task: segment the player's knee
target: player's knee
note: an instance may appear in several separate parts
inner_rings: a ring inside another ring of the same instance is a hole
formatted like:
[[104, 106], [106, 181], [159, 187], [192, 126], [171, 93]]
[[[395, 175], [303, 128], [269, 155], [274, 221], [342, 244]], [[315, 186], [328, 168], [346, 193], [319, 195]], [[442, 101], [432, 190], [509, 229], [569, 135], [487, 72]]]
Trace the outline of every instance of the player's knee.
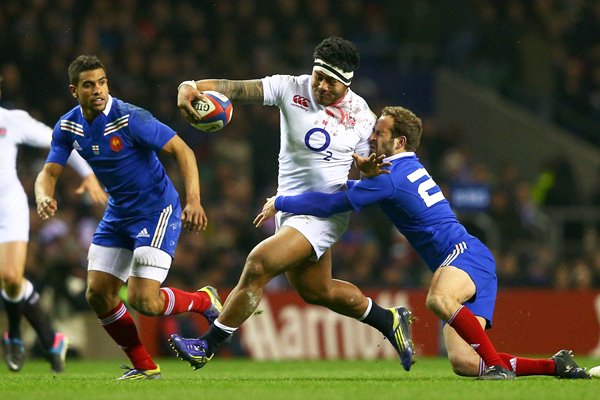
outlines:
[[91, 308], [98, 313], [103, 313], [108, 312], [113, 301], [112, 297], [105, 291], [98, 287], [92, 284], [89, 284], [86, 290], [86, 299]]
[[247, 286], [264, 286], [268, 282], [271, 277], [267, 270], [266, 266], [267, 264], [265, 259], [259, 255], [254, 255], [250, 254], [247, 259], [240, 279], [243, 284]]
[[10, 297], [14, 297], [18, 295], [21, 291], [23, 286], [24, 280], [23, 274], [16, 269], [10, 268], [2, 268], [1, 273], [1, 280], [3, 284], [2, 286], [4, 290]]
[[460, 376], [477, 376], [479, 371], [479, 357], [473, 357], [467, 354], [449, 354], [448, 358], [454, 373]]
[[314, 288], [296, 287], [296, 289], [301, 298], [307, 303], [313, 305], [327, 306], [331, 303], [330, 298], [329, 292], [325, 290], [314, 290]]
[[450, 311], [450, 306], [451, 302], [448, 296], [438, 293], [428, 293], [426, 300], [426, 307], [439, 317], [446, 320], [451, 316]]

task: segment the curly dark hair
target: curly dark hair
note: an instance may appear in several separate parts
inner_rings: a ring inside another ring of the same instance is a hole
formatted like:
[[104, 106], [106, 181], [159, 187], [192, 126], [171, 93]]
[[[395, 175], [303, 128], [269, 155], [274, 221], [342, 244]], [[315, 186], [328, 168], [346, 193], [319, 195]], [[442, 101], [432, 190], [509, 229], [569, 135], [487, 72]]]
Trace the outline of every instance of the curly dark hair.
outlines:
[[405, 108], [398, 106], [387, 106], [383, 108], [381, 115], [384, 116], [391, 116], [394, 120], [394, 124], [392, 130], [392, 137], [396, 137], [405, 136], [407, 140], [405, 147], [406, 151], [414, 151], [419, 147], [422, 134], [422, 121], [411, 111]]
[[68, 75], [70, 84], [75, 85], [79, 82], [79, 77], [82, 72], [87, 71], [99, 69], [105, 69], [104, 65], [97, 56], [93, 55], [80, 55], [73, 61], [71, 63], [68, 68]]
[[325, 39], [319, 44], [315, 48], [313, 55], [314, 59], [318, 58], [341, 69], [345, 72], [350, 72], [354, 71], [358, 68], [360, 60], [359, 53], [355, 45], [349, 41], [339, 37], [330, 37]]

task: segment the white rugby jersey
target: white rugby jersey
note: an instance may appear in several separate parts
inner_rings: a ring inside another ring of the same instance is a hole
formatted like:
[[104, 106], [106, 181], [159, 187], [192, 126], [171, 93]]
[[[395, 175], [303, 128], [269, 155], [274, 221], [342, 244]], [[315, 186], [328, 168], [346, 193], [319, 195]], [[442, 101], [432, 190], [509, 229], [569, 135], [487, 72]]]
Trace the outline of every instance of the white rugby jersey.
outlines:
[[[8, 195], [11, 190], [23, 190], [17, 174], [16, 165], [18, 145], [23, 144], [34, 147], [49, 148], [52, 137], [52, 128], [38, 121], [29, 115], [26, 111], [18, 110], [10, 110], [0, 107], [0, 195]], [[73, 154], [69, 160], [72, 167], [83, 177], [89, 175], [92, 171], [88, 164], [77, 154]]]
[[274, 105], [280, 108], [280, 137], [278, 195], [291, 195], [311, 191], [330, 193], [338, 191], [345, 185], [352, 162], [352, 155], [355, 151], [363, 157], [369, 154], [368, 140], [371, 134], [377, 117], [369, 108], [365, 100], [349, 89], [344, 98], [334, 105], [325, 107], [317, 103], [313, 96], [310, 75], [295, 76], [281, 75], [274, 75], [262, 79], [264, 94], [264, 105]]

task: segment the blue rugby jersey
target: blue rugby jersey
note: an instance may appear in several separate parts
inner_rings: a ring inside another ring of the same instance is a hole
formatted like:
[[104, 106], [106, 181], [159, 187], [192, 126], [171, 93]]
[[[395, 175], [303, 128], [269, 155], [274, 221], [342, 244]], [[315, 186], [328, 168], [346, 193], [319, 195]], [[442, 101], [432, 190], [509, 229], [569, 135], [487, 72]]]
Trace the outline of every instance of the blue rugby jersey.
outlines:
[[460, 242], [477, 239], [470, 235], [456, 217], [438, 185], [434, 182], [413, 152], [404, 152], [384, 159], [392, 163], [390, 174], [383, 175], [358, 181], [348, 181], [348, 190], [332, 194], [311, 192], [293, 196], [278, 196], [275, 203], [276, 209], [297, 214], [306, 214], [324, 217], [335, 213], [352, 210], [359, 211], [369, 205], [378, 203], [387, 216], [407, 239], [411, 245], [432, 271], [436, 270]]
[[57, 163], [64, 166], [71, 152], [74, 148], [88, 163], [109, 194], [108, 208], [118, 217], [138, 216], [161, 210], [179, 200], [178, 194], [156, 155], [168, 141], [177, 134], [169, 127], [157, 120], [150, 112], [110, 96], [105, 110], [90, 123], [84, 117], [80, 106], [76, 106], [60, 118], [53, 131], [51, 148], [46, 162]]

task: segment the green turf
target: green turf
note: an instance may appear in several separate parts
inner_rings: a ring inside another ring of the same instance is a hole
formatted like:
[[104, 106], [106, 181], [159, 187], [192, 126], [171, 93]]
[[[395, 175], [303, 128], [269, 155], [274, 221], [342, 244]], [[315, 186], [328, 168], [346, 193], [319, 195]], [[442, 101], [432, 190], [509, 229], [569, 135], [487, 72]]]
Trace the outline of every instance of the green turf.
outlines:
[[[48, 363], [29, 359], [21, 373], [13, 373], [0, 368], [0, 400], [40, 400], [69, 399], [92, 400], [98, 399], [157, 400], [175, 399], [180, 400], [220, 400], [224, 399], [261, 400], [279, 399], [294, 400], [341, 399], [345, 400], [362, 399], [374, 400], [393, 399], [413, 400], [418, 399], [528, 399], [567, 399], [571, 400], [600, 399], [600, 379], [581, 381], [558, 380], [551, 377], [523, 377], [507, 382], [486, 382], [455, 376], [451, 371], [447, 360], [440, 358], [421, 358], [409, 373], [403, 371], [398, 362], [390, 361], [310, 361], [260, 362], [245, 360], [214, 360], [202, 370], [194, 371], [182, 361], [171, 359], [159, 360], [163, 374], [163, 380], [123, 382], [114, 380], [121, 374], [120, 361], [68, 361], [66, 373], [54, 376], [50, 373]], [[600, 364], [600, 360], [595, 360], [578, 357], [579, 364], [589, 367]]]

